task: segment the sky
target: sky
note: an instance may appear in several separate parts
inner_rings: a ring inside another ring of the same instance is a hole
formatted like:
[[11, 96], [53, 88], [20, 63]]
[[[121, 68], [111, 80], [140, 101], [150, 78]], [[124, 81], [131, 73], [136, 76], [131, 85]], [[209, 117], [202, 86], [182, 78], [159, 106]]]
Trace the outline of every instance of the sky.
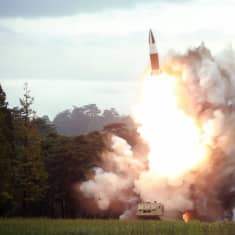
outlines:
[[235, 38], [234, 24], [235, 20], [235, 0], [229, 0], [220, 1], [208, 0], [88, 0], [0, 0], [0, 82], [7, 94], [7, 99], [11, 107], [19, 105], [19, 99], [22, 95], [24, 83], [27, 82], [35, 99], [34, 108], [39, 115], [49, 115], [51, 119], [59, 112], [77, 106], [85, 105], [91, 103], [96, 103], [101, 109], [114, 107], [122, 114], [129, 114], [136, 101], [139, 92], [141, 79], [146, 68], [149, 64], [148, 31], [152, 29], [156, 38], [160, 59], [170, 50], [183, 52], [190, 48], [198, 46], [203, 41], [211, 49], [213, 54], [217, 53], [229, 45], [233, 45]]

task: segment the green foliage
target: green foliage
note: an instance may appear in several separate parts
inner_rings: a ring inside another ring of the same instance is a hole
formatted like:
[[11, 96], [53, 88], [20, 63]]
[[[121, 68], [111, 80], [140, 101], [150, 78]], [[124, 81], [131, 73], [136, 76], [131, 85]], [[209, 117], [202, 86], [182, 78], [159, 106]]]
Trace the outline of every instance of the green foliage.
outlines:
[[34, 99], [34, 98], [30, 96], [30, 91], [28, 87], [28, 85], [29, 84], [25, 83], [24, 90], [23, 98], [20, 98], [21, 113], [21, 117], [23, 121], [24, 120], [26, 121], [31, 119], [29, 118], [32, 118], [35, 114], [35, 113], [32, 109], [31, 107], [33, 103]]
[[30, 93], [26, 83], [25, 88], [25, 93], [23, 99], [20, 99], [21, 106], [19, 110], [15, 111], [14, 116], [15, 126], [15, 130], [17, 155], [15, 167], [15, 178], [16, 182], [15, 191], [15, 196], [17, 203], [20, 203], [23, 211], [25, 211], [27, 207], [28, 203], [34, 202], [38, 200], [44, 196], [47, 188], [46, 179], [47, 181], [47, 174], [45, 170], [44, 163], [42, 158], [41, 149], [41, 140], [39, 132], [33, 120], [35, 114], [31, 107], [33, 100], [30, 95]]
[[[105, 110], [102, 114], [95, 104], [88, 105], [78, 108], [74, 108], [73, 113], [66, 112], [57, 117], [57, 121], [63, 121], [65, 117], [70, 116], [73, 121], [71, 128], [77, 133], [78, 130], [87, 134], [73, 137], [63, 136], [59, 135], [48, 117], [38, 118], [32, 108], [33, 101], [27, 84], [25, 84], [23, 97], [20, 100], [20, 107], [9, 109], [6, 100], [6, 95], [0, 85], [0, 216], [40, 216], [63, 217], [77, 217], [83, 214], [89, 216], [79, 204], [79, 193], [75, 189], [78, 184], [87, 179], [93, 174], [92, 168], [102, 165], [101, 154], [103, 150], [108, 147], [105, 144], [110, 133], [114, 134], [126, 139], [132, 146], [136, 145], [137, 133], [135, 129], [120, 123], [107, 126], [103, 131], [102, 129], [104, 125], [125, 118], [118, 115], [115, 109]], [[98, 126], [101, 131], [91, 132]], [[127, 117], [125, 123], [131, 122]], [[133, 123], [129, 125], [133, 127]]]
[[86, 136], [70, 137], [59, 136], [57, 133], [51, 133], [42, 141], [42, 150], [45, 157], [47, 171], [49, 175], [48, 180], [50, 187], [48, 193], [48, 206], [52, 212], [51, 216], [62, 217], [75, 216], [73, 201], [71, 197], [74, 185], [84, 180], [87, 174], [91, 168], [99, 164], [99, 159], [100, 153], [104, 146], [102, 134], [96, 133], [92, 133]]
[[35, 220], [31, 219], [24, 220], [20, 219], [2, 220], [0, 222], [0, 234], [9, 235], [55, 235], [53, 234], [60, 235], [109, 235], [156, 235], [231, 235], [235, 234], [235, 224], [222, 222], [218, 223], [208, 223], [192, 222], [186, 224], [182, 222], [154, 221], [131, 221], [109, 220], [62, 220], [40, 219]]
[[134, 146], [135, 145], [137, 140], [139, 136], [136, 128], [131, 128], [133, 129], [128, 128], [126, 124], [124, 123], [113, 123], [104, 127], [104, 131], [109, 133], [113, 133], [111, 134], [116, 135], [124, 139], [132, 146]]
[[10, 111], [7, 106], [6, 97], [6, 95], [0, 84], [0, 212], [5, 211], [4, 207], [9, 203], [11, 203], [13, 196], [14, 187], [13, 180], [13, 167], [14, 147], [13, 124]]

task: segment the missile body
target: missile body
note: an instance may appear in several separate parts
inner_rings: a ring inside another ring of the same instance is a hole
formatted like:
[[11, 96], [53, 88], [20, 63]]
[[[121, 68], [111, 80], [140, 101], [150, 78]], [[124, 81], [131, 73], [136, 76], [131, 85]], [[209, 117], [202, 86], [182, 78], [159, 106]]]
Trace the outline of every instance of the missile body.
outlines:
[[159, 60], [157, 49], [156, 47], [154, 35], [153, 34], [151, 29], [149, 32], [149, 43], [150, 53], [151, 69], [151, 73], [152, 75], [157, 74], [159, 74], [160, 73]]

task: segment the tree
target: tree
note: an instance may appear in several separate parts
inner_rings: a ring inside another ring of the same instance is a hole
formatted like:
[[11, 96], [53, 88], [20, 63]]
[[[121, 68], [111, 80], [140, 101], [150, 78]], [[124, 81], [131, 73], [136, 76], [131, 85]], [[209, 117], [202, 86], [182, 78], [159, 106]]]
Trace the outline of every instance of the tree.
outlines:
[[42, 141], [42, 148], [46, 161], [46, 166], [48, 173], [48, 180], [50, 187], [48, 191], [46, 203], [48, 210], [48, 214], [53, 217], [74, 217], [79, 214], [81, 208], [77, 208], [78, 204], [78, 195], [74, 196], [74, 186], [86, 179], [92, 168], [101, 164], [101, 160], [100, 156], [105, 144], [101, 133], [97, 132], [93, 132], [88, 135], [83, 135], [75, 137], [70, 137], [60, 136], [55, 133], [51, 133]]
[[13, 128], [12, 117], [9, 109], [8, 108], [8, 104], [6, 101], [6, 95], [1, 86], [0, 84], [0, 210], [1, 214], [6, 212], [5, 206], [12, 202], [13, 198], [13, 169], [14, 143]]
[[74, 106], [72, 110], [66, 110], [56, 115], [53, 121], [53, 123], [60, 134], [67, 136], [76, 136], [90, 133], [96, 131], [101, 131], [107, 125], [114, 123], [124, 123], [131, 128], [134, 127], [133, 120], [128, 116], [120, 116], [114, 108], [106, 109], [101, 113], [101, 111], [96, 104], [91, 104], [78, 107]]
[[34, 121], [35, 119], [35, 113], [31, 107], [33, 103], [33, 99], [30, 95], [30, 91], [27, 84], [25, 84], [23, 97], [20, 101], [20, 109], [16, 112], [15, 119], [16, 132], [17, 144], [17, 165], [15, 173], [15, 177], [17, 181], [16, 197], [21, 205], [23, 213], [27, 214], [26, 209], [28, 208], [27, 206], [36, 201], [41, 199], [45, 194], [47, 187], [47, 174], [45, 168], [44, 163], [41, 152], [41, 142], [39, 130], [38, 130]]
[[107, 119], [110, 121], [108, 122], [113, 121], [113, 119], [119, 117], [119, 115], [115, 108], [111, 108], [109, 109], [105, 109], [103, 112], [102, 116], [103, 116], [105, 120]]

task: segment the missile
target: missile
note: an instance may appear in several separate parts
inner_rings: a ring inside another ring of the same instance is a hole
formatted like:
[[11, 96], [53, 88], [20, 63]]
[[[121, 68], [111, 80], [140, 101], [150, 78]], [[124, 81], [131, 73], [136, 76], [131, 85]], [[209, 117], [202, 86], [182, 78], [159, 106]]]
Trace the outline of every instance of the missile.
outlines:
[[158, 52], [156, 47], [155, 40], [152, 30], [150, 28], [149, 35], [149, 42], [150, 54], [151, 70], [151, 75], [158, 74], [160, 73], [159, 62]]

